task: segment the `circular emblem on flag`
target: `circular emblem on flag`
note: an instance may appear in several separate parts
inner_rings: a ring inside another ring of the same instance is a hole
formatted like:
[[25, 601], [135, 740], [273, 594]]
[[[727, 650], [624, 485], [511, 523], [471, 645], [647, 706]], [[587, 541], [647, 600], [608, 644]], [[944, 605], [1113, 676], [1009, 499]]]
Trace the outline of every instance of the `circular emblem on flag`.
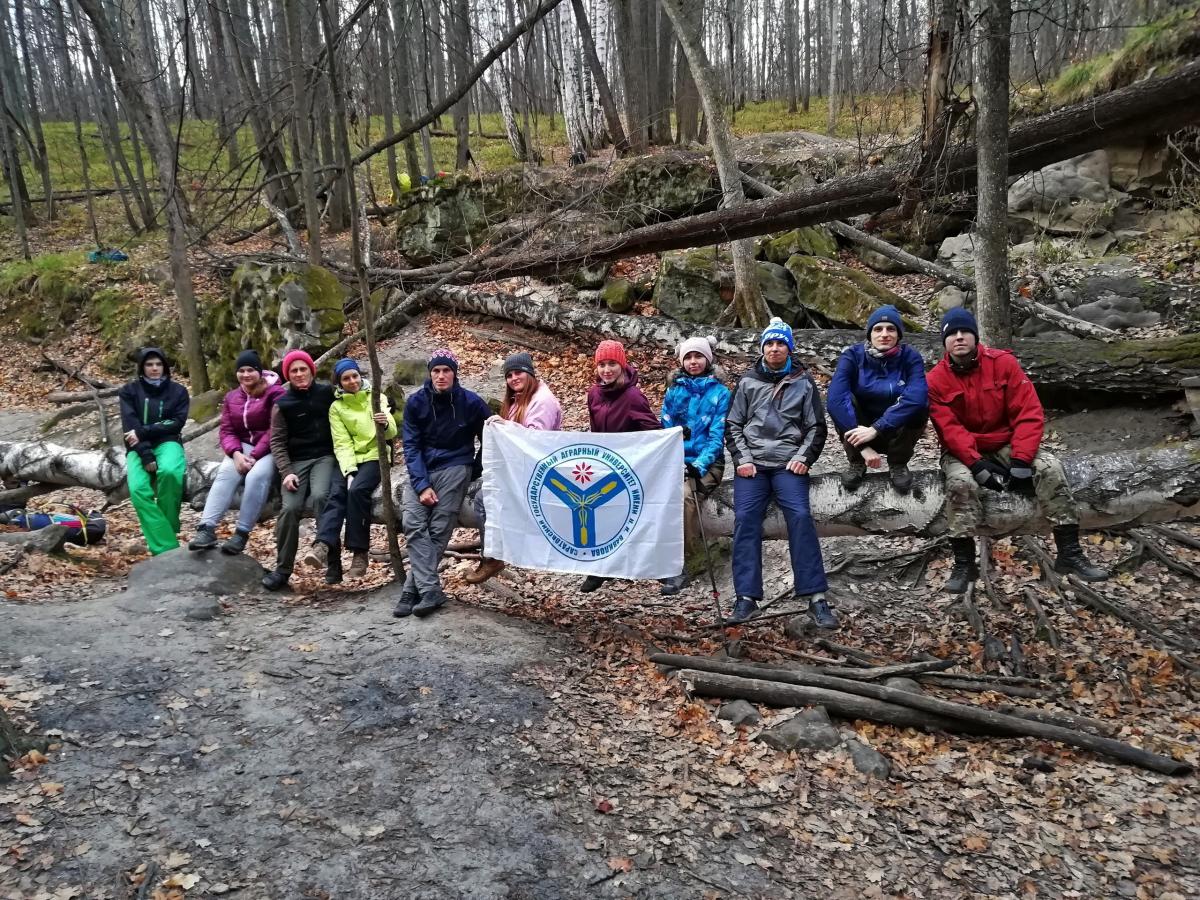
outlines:
[[547, 540], [563, 555], [576, 560], [601, 559], [613, 554], [630, 535], [640, 516], [643, 504], [643, 489], [637, 474], [619, 454], [594, 444], [574, 444], [557, 451], [536, 462], [527, 490], [527, 500], [531, 513]]

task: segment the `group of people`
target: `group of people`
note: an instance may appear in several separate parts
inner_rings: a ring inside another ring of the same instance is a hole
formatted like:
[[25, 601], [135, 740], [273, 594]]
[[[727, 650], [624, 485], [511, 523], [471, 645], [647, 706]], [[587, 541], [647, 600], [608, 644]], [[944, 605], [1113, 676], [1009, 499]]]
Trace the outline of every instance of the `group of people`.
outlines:
[[[1058, 570], [1101, 581], [1108, 573], [1090, 563], [1080, 547], [1077, 510], [1060, 461], [1042, 447], [1044, 412], [1033, 386], [1011, 353], [981, 345], [971, 312], [952, 308], [940, 322], [945, 355], [926, 376], [922, 355], [904, 342], [904, 322], [894, 306], [882, 306], [870, 315], [864, 340], [843, 351], [828, 390], [828, 409], [848, 459], [840, 480], [845, 491], [857, 491], [869, 470], [887, 465], [890, 484], [902, 494], [914, 488], [908, 464], [930, 418], [941, 443], [947, 520], [955, 561], [945, 590], [961, 594], [979, 574], [974, 534], [983, 519], [980, 490], [1009, 491], [1036, 499], [1055, 531]], [[677, 347], [678, 369], [669, 380], [661, 411], [655, 416], [620, 341], [603, 340], [594, 352], [595, 380], [587, 395], [590, 430], [600, 434], [680, 427], [684, 444], [684, 537], [689, 548], [701, 539], [700, 503], [723, 481], [726, 451], [734, 468], [733, 576], [736, 599], [729, 623], [745, 622], [757, 613], [764, 594], [762, 563], [763, 521], [774, 500], [787, 525], [793, 592], [820, 628], [837, 628], [809, 498], [811, 472], [827, 439], [826, 411], [819, 388], [797, 353], [791, 328], [776, 317], [761, 334], [758, 358], [730, 390], [715, 372], [713, 340], [691, 337]], [[318, 522], [315, 539], [302, 561], [324, 569], [327, 584], [343, 581], [342, 546], [351, 553], [350, 579], [367, 573], [373, 493], [380, 483], [379, 452], [397, 436], [397, 423], [382, 392], [376, 393], [353, 359], [342, 359], [334, 366], [334, 384], [319, 381], [311, 356], [295, 349], [283, 358], [284, 387], [251, 349], [236, 358], [237, 386], [224, 397], [220, 423], [221, 461], [190, 549], [199, 552], [218, 547], [216, 528], [242, 489], [235, 533], [218, 545], [224, 553], [242, 553], [278, 475], [282, 502], [275, 528], [276, 563], [262, 582], [271, 591], [288, 586], [298, 551], [300, 517], [310, 503]], [[402, 510], [410, 566], [394, 616], [426, 616], [447, 602], [438, 569], [463, 503], [480, 474], [484, 422], [494, 415], [485, 400], [459, 383], [457, 358], [449, 349], [438, 349], [428, 360], [428, 380], [406, 400], [400, 431], [407, 473]], [[172, 380], [163, 351], [147, 347], [138, 356], [138, 376], [120, 391], [131, 497], [152, 554], [176, 548], [186, 466], [180, 435], [190, 403], [185, 388]], [[500, 419], [524, 428], [560, 430], [562, 405], [536, 371], [531, 354], [520, 352], [506, 358]], [[505, 562], [484, 556], [465, 580], [480, 584], [503, 570]], [[676, 594], [687, 584], [684, 572], [661, 581], [662, 594]], [[487, 525], [481, 491], [472, 500], [483, 532]], [[606, 579], [589, 575], [580, 590], [597, 591]]]

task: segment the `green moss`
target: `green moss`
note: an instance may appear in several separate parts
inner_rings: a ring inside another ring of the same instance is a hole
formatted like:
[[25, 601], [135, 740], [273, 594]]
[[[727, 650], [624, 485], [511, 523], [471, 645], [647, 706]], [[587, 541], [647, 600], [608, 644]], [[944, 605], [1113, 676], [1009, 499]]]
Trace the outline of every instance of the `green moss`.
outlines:
[[788, 259], [795, 254], [835, 258], [837, 249], [836, 240], [828, 229], [818, 226], [809, 226], [795, 229], [763, 239], [759, 247], [759, 255], [769, 261], [784, 266]]
[[634, 287], [629, 280], [622, 278], [609, 280], [603, 287], [601, 295], [610, 311], [614, 313], [627, 313], [632, 309], [635, 301]]
[[907, 317], [917, 313], [916, 308], [907, 301], [877, 284], [864, 273], [836, 263], [826, 262], [805, 255], [795, 255], [789, 259], [786, 265], [796, 284], [796, 295], [799, 303], [804, 309], [795, 308], [776, 311], [793, 324], [803, 324], [804, 313], [816, 313], [819, 324], [864, 327], [871, 312], [881, 304], [890, 303], [905, 313], [905, 328], [914, 331], [920, 330], [918, 325]]
[[94, 289], [90, 280], [93, 274], [87, 270], [84, 253], [44, 254], [28, 260], [15, 261], [0, 267], [0, 299], [18, 307], [15, 318], [18, 335], [27, 340], [38, 340], [57, 333], [74, 323]]

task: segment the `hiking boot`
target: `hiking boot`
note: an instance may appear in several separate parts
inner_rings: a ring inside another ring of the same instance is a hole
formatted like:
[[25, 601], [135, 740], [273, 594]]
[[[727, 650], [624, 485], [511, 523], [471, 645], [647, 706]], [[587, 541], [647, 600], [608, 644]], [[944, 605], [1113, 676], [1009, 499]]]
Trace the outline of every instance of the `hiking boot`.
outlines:
[[608, 579], [603, 577], [595, 576], [587, 576], [579, 589], [581, 593], [590, 593], [596, 591], [605, 584]]
[[267, 590], [274, 591], [283, 589], [288, 586], [290, 578], [290, 573], [276, 569], [268, 573], [261, 581], [262, 586]]
[[838, 621], [823, 594], [813, 594], [808, 599], [808, 612], [809, 616], [819, 629], [833, 630], [838, 627]]
[[687, 583], [687, 577], [685, 573], [681, 573], [676, 576], [659, 580], [661, 587], [660, 593], [664, 596], [669, 596], [679, 594]]
[[966, 593], [969, 585], [975, 581], [979, 575], [975, 542], [973, 538], [951, 538], [951, 546], [954, 557], [954, 563], [952, 571], [945, 585], [945, 592], [956, 594]]
[[325, 544], [321, 542], [315, 542], [310, 549], [305, 555], [302, 561], [305, 565], [314, 568], [321, 568], [329, 565], [329, 552], [330, 548]]
[[402, 594], [392, 612], [393, 617], [399, 618], [403, 618], [412, 614], [415, 606], [420, 602], [419, 597], [405, 594]]
[[223, 542], [220, 549], [224, 553], [231, 555], [235, 555], [243, 553], [247, 547], [248, 539], [248, 533], [238, 528], [233, 535]]
[[215, 548], [218, 542], [214, 526], [201, 524], [199, 527], [193, 539], [189, 542], [188, 547], [189, 551], [205, 551]]
[[324, 582], [328, 585], [334, 585], [342, 583], [343, 579], [343, 572], [340, 554], [335, 554], [329, 560], [324, 578]]
[[865, 463], [852, 464], [848, 469], [840, 474], [840, 478], [843, 488], [848, 491], [855, 491], [862, 483], [866, 474], [866, 467]]
[[361, 579], [367, 572], [369, 564], [369, 556], [367, 551], [354, 551], [351, 564], [346, 574], [349, 579]]
[[1105, 569], [1094, 565], [1087, 559], [1079, 543], [1079, 530], [1077, 525], [1056, 526], [1053, 531], [1058, 552], [1054, 567], [1055, 571], [1064, 574], [1071, 573], [1075, 574], [1085, 581], [1094, 582], [1103, 581], [1110, 577], [1110, 573]]
[[438, 591], [434, 594], [423, 598], [412, 610], [413, 614], [419, 618], [423, 618], [431, 614], [446, 603], [448, 598], [443, 591]]
[[465, 576], [465, 581], [470, 584], [480, 584], [495, 576], [506, 567], [506, 563], [500, 560], [486, 557], [482, 557], [474, 569]]
[[902, 494], [907, 494], [911, 491], [914, 482], [913, 475], [906, 464], [897, 464], [893, 465], [889, 464], [889, 476], [891, 484], [896, 491]]
[[731, 616], [726, 620], [726, 624], [739, 624], [747, 621], [757, 615], [759, 608], [757, 598], [739, 596], [736, 599]]

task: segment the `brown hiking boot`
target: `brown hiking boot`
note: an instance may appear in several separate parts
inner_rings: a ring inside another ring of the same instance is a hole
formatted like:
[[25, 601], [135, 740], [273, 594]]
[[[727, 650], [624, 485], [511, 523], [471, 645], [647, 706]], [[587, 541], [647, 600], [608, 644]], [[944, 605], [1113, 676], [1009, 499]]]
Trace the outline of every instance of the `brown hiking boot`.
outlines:
[[465, 581], [470, 584], [480, 584], [495, 576], [506, 567], [506, 563], [497, 559], [482, 557], [475, 568], [465, 576]]
[[346, 577], [353, 579], [361, 578], [367, 573], [369, 561], [369, 557], [367, 551], [355, 551], [352, 557], [352, 561], [350, 566], [346, 573]]
[[329, 547], [325, 544], [321, 542], [315, 542], [311, 548], [305, 555], [303, 559], [304, 564], [312, 568], [324, 568], [328, 566], [329, 558]]

